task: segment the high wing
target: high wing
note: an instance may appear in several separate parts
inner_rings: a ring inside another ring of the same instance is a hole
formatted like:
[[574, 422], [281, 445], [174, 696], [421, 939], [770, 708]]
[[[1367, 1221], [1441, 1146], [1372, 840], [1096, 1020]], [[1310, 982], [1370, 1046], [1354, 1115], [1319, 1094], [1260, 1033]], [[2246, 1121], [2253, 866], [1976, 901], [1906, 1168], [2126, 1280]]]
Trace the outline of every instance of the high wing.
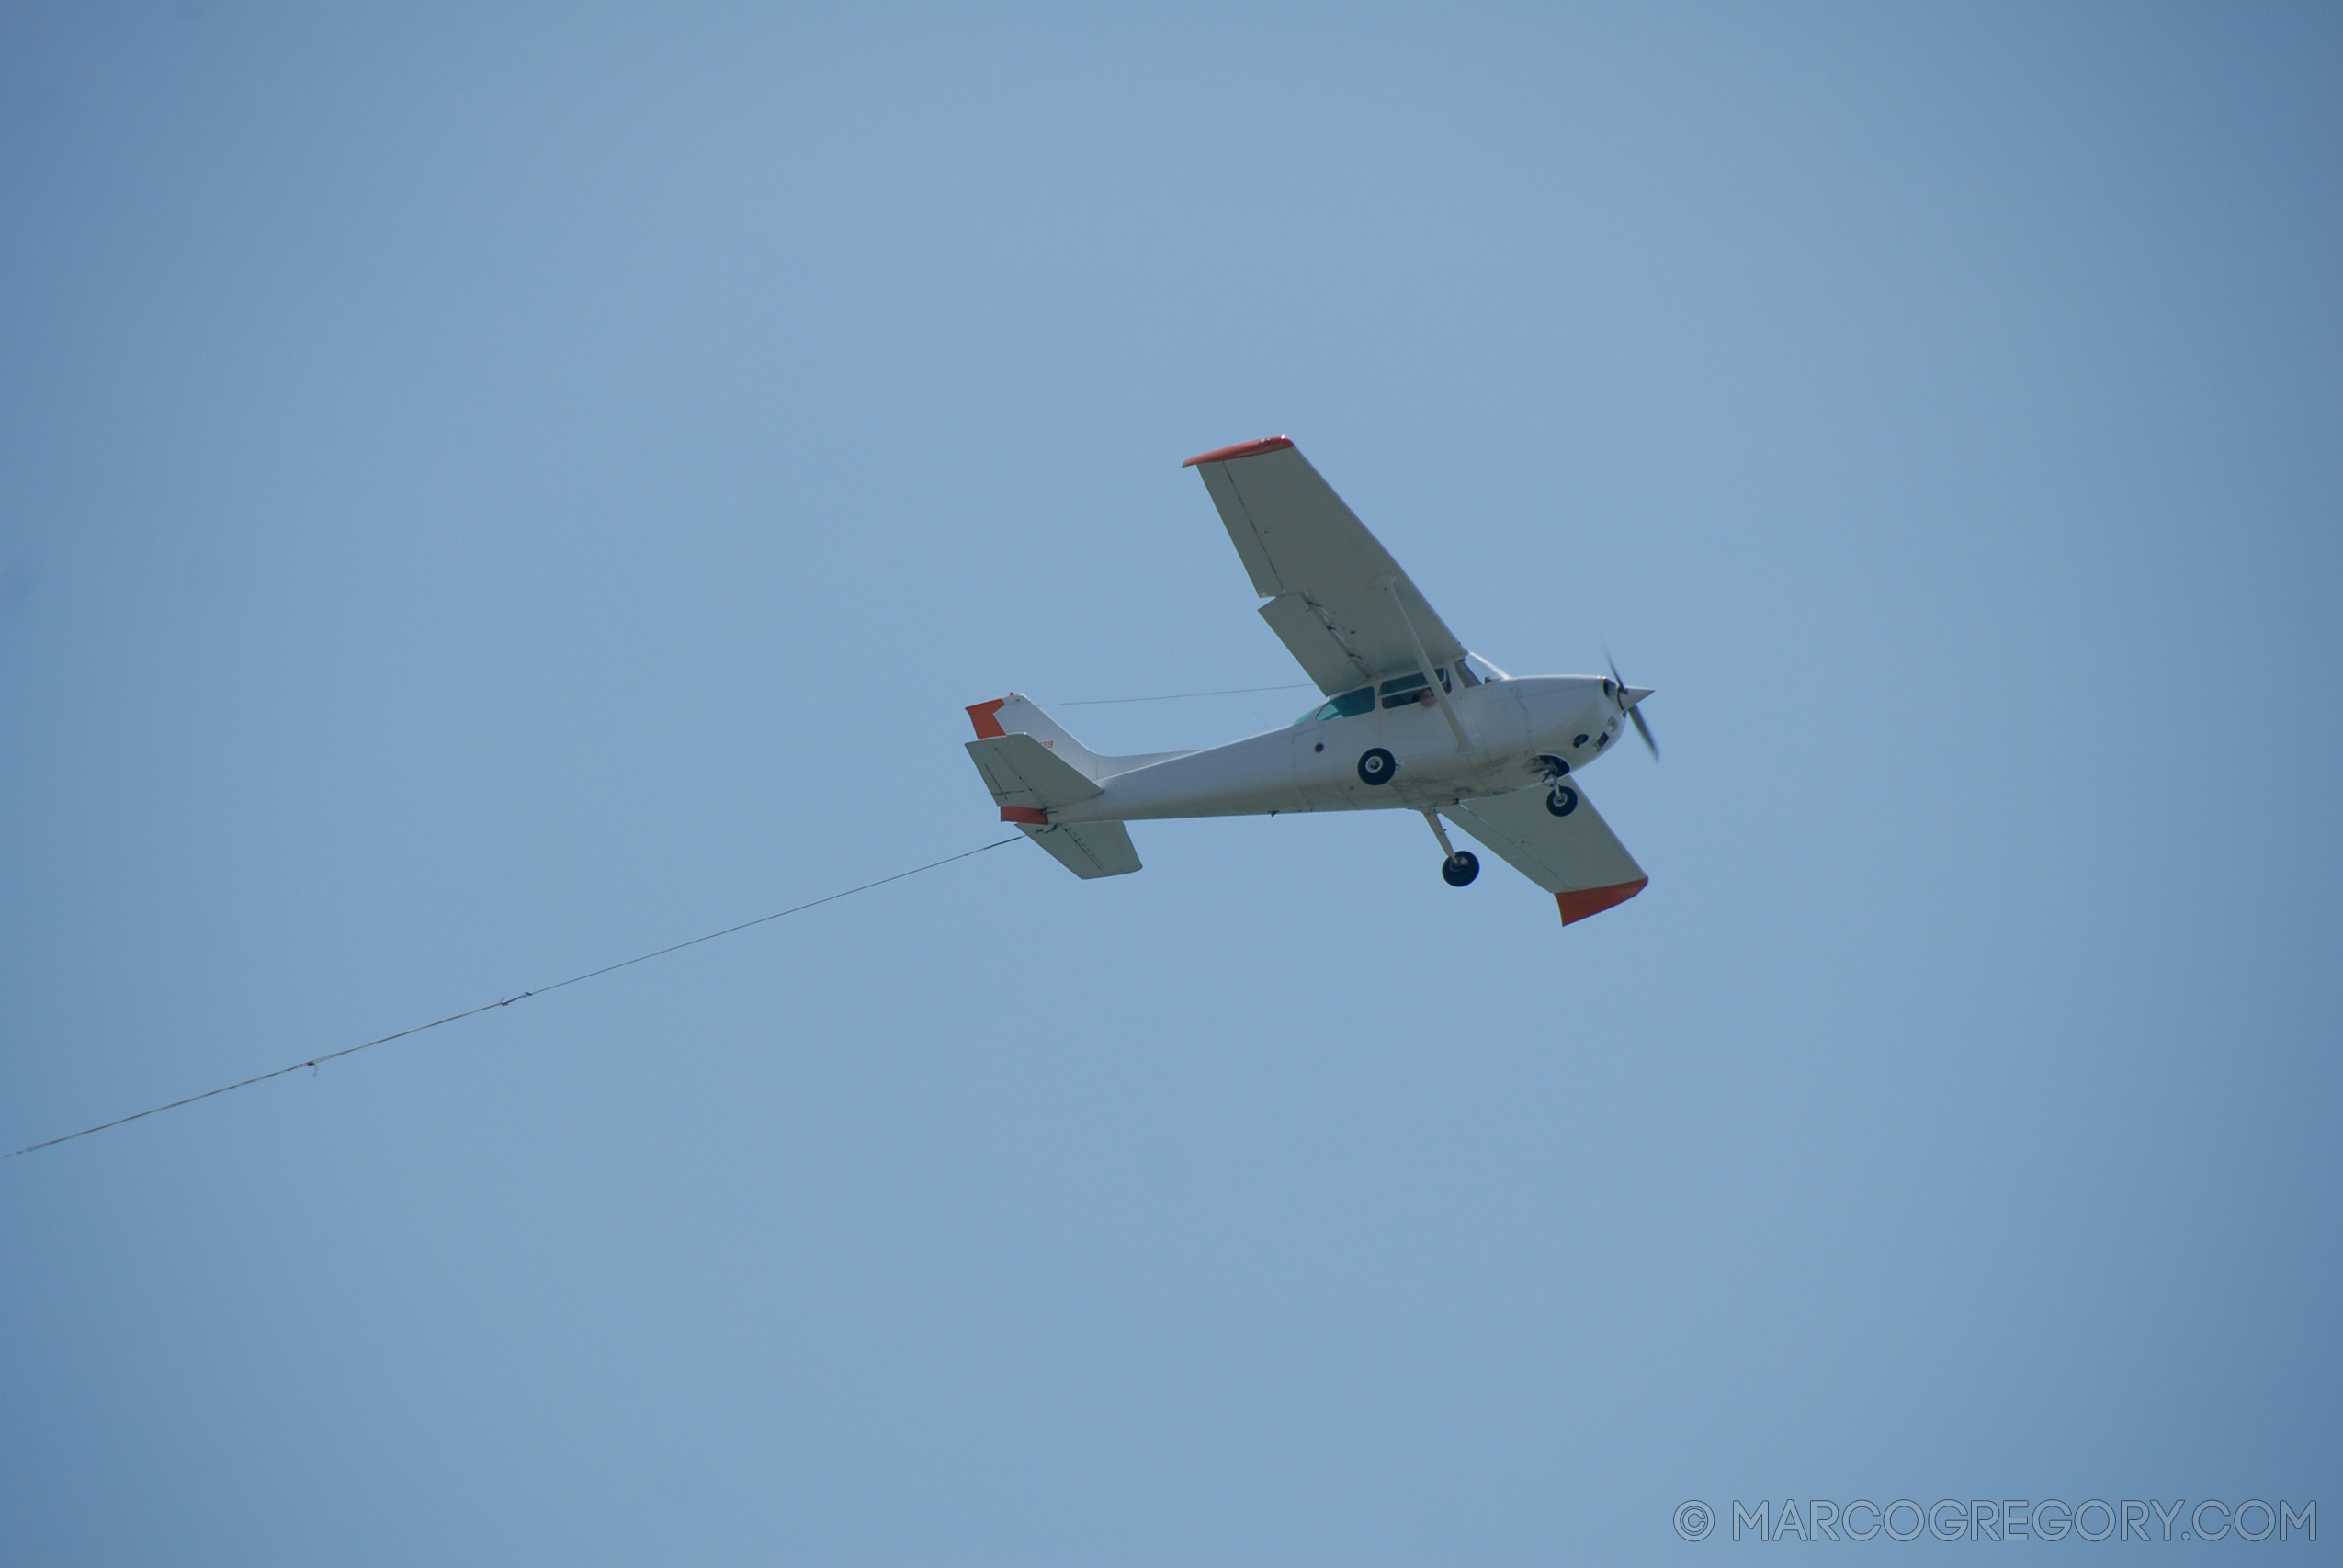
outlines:
[[[1573, 781], [1553, 787], [1542, 784], [1501, 795], [1466, 800], [1440, 809], [1466, 832], [1543, 888], [1556, 896], [1565, 926], [1611, 908], [1642, 892], [1648, 878]], [[1566, 806], [1559, 815], [1553, 808], [1555, 803]]]
[[1185, 466], [1197, 468], [1258, 593], [1270, 600], [1259, 612], [1324, 693], [1330, 695], [1417, 670], [1411, 626], [1433, 665], [1450, 665], [1466, 651], [1384, 547], [1288, 439], [1279, 436], [1228, 447], [1190, 458]]

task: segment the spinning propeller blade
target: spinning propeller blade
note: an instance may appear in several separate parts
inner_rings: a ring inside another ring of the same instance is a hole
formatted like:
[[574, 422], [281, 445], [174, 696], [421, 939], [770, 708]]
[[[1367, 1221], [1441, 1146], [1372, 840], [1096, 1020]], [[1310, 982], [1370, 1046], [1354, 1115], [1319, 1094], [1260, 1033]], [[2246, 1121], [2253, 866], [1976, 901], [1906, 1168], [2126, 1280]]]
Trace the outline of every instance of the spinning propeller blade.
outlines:
[[1658, 760], [1659, 751], [1651, 729], [1639, 710], [1639, 705], [1644, 696], [1650, 694], [1649, 689], [1631, 688], [1624, 680], [1606, 645], [1604, 649], [1607, 663], [1612, 673], [1616, 702], [1621, 711], [1629, 717], [1655, 761]]
[[1656, 761], [1658, 758], [1659, 751], [1650, 728], [1637, 707], [1630, 707], [1627, 711], [1631, 720]]

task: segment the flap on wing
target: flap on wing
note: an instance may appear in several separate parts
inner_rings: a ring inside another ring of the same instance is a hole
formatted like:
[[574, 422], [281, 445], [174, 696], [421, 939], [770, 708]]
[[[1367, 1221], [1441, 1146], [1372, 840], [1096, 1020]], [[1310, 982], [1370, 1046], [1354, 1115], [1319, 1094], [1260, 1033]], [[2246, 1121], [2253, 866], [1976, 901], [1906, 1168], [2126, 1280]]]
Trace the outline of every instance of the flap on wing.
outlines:
[[1059, 758], [1029, 734], [1005, 734], [966, 743], [968, 750], [999, 806], [1041, 810], [1068, 805], [1100, 795], [1103, 789], [1065, 760]]
[[[1416, 669], [1409, 623], [1435, 664], [1449, 664], [1466, 650], [1385, 548], [1289, 440], [1278, 438], [1211, 452], [1191, 461], [1199, 470], [1256, 592], [1275, 603], [1262, 607], [1262, 615], [1324, 692], [1331, 694]], [[1407, 613], [1404, 622], [1384, 589], [1391, 583]]]
[[1142, 868], [1126, 828], [1118, 820], [1048, 826], [1023, 825], [1022, 830], [1079, 877], [1089, 879], [1130, 874]]
[[1463, 801], [1441, 810], [1474, 838], [1543, 888], [1556, 895], [1566, 925], [1625, 901], [1642, 891], [1649, 879], [1571, 779], [1550, 790], [1544, 784], [1501, 795]]

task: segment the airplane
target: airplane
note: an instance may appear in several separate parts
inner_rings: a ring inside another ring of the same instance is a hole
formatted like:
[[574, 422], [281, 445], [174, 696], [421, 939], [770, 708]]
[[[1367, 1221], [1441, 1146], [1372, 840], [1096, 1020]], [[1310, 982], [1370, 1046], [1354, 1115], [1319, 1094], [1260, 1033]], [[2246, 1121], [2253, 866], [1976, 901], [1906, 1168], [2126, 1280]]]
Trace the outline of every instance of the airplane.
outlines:
[[1453, 846], [1443, 818], [1556, 897], [1565, 927], [1635, 897], [1649, 880], [1579, 789], [1578, 770], [1602, 756], [1630, 721], [1656, 760], [1658, 749], [1639, 705], [1652, 692], [1602, 676], [1511, 677], [1462, 645], [1385, 548], [1287, 437], [1278, 435], [1208, 451], [1183, 464], [1197, 469], [1262, 604], [1258, 610], [1326, 698], [1285, 728], [1202, 750], [1110, 756], [1087, 750], [1027, 697], [1015, 694], [967, 707], [978, 738], [966, 747], [1006, 821], [1085, 880], [1140, 870], [1128, 820], [1379, 808], [1421, 812], [1442, 849], [1443, 880], [1460, 888], [1477, 877], [1478, 857]]

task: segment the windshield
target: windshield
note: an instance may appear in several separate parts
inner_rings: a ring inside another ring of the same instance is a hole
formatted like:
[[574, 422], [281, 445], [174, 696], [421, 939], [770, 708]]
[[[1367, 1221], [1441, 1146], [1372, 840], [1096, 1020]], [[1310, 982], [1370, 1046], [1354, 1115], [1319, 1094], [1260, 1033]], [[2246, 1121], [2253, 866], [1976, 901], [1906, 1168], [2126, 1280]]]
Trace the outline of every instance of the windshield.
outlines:
[[1296, 720], [1297, 724], [1357, 716], [1370, 711], [1375, 705], [1375, 692], [1373, 688], [1364, 688], [1336, 697]]

